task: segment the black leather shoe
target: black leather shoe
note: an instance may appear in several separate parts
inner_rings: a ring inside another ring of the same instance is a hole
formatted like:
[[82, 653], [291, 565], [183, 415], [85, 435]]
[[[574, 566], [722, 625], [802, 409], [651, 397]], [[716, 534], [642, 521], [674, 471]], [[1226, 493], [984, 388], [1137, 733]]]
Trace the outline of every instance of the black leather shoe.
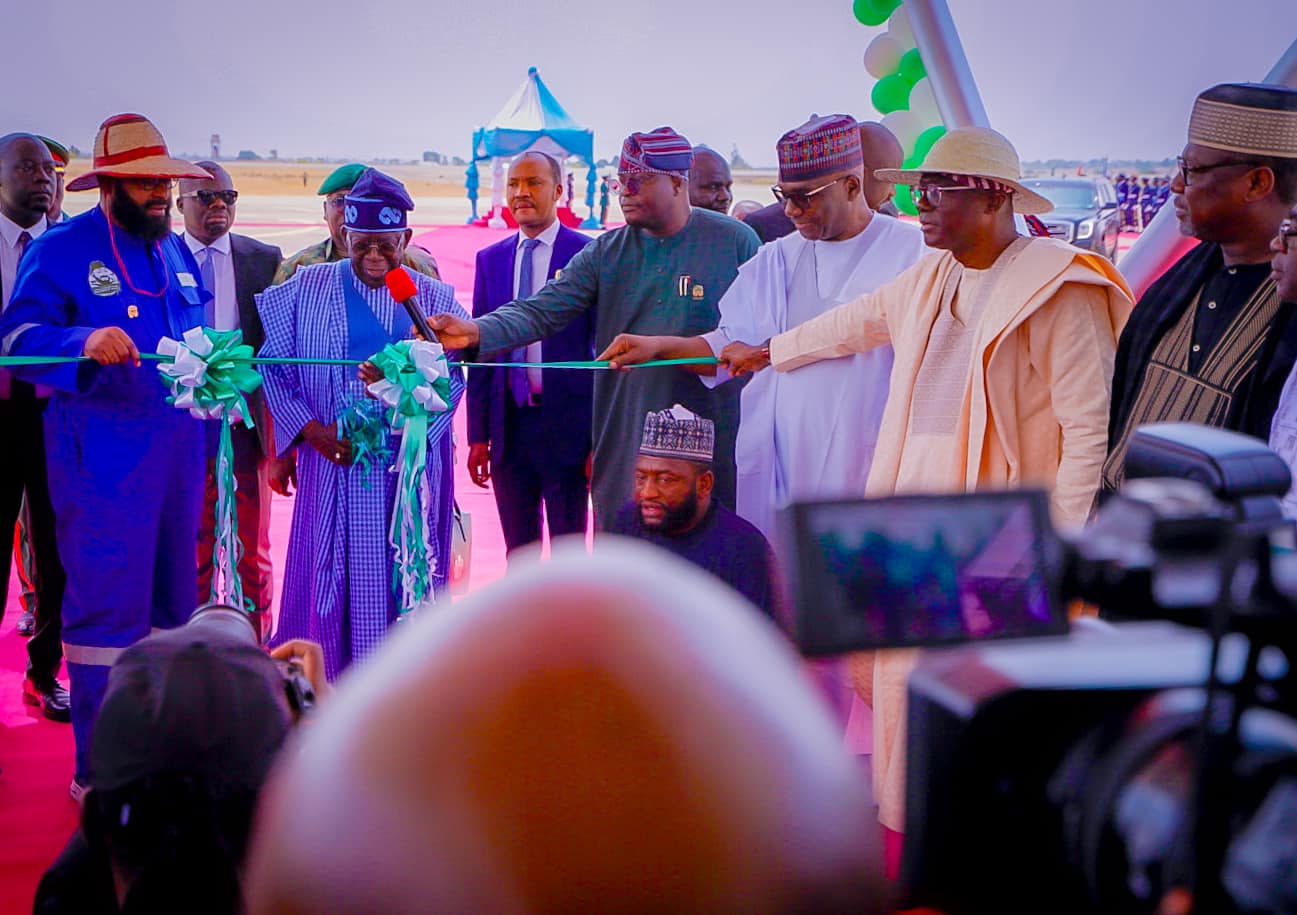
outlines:
[[29, 677], [23, 679], [23, 699], [26, 704], [39, 707], [43, 715], [50, 720], [61, 722], [70, 722], [70, 700], [68, 690], [56, 681], [46, 684], [38, 684]]
[[29, 611], [24, 611], [20, 616], [16, 624], [16, 631], [19, 636], [29, 638], [34, 634], [35, 624], [34, 615]]

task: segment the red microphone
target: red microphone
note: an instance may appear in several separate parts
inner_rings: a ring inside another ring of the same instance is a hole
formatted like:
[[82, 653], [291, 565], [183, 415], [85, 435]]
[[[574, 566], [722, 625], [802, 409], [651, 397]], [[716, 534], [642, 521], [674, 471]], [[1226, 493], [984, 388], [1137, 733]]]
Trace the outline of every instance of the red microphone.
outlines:
[[405, 308], [413, 324], [427, 342], [436, 342], [437, 338], [428, 323], [426, 317], [415, 302], [418, 292], [415, 282], [403, 268], [399, 267], [388, 272], [385, 276], [385, 284], [392, 297]]

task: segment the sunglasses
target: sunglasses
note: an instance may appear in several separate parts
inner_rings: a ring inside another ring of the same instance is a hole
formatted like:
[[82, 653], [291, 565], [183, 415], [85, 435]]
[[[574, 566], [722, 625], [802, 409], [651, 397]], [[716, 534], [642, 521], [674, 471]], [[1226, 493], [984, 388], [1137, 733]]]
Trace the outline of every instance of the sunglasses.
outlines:
[[1297, 238], [1297, 219], [1288, 218], [1281, 222], [1278, 231], [1278, 238], [1282, 252], [1286, 254], [1290, 253], [1290, 249], [1294, 244], [1291, 239]]
[[345, 193], [325, 198], [325, 205], [330, 208], [336, 210], [341, 210], [344, 208], [346, 196]]
[[358, 254], [365, 255], [376, 248], [382, 256], [389, 259], [395, 256], [400, 246], [398, 242], [386, 241], [376, 241], [359, 238], [354, 234], [349, 234], [347, 241], [349, 254]]
[[177, 183], [177, 179], [165, 177], [123, 177], [118, 179], [124, 183], [132, 184], [143, 189], [152, 190], [170, 189]]
[[239, 193], [235, 190], [214, 190], [202, 189], [190, 194], [181, 195], [180, 199], [189, 199], [196, 198], [203, 207], [211, 206], [218, 198], [227, 206], [233, 206], [238, 199]]
[[813, 198], [823, 192], [848, 176], [839, 176], [828, 183], [804, 192], [787, 192], [779, 185], [773, 185], [770, 189], [777, 202], [781, 204], [792, 203], [798, 210], [807, 210], [813, 203]]
[[917, 185], [911, 185], [910, 190], [912, 201], [916, 207], [922, 203], [933, 208], [938, 207], [944, 193], [978, 190], [978, 188], [961, 186]]
[[611, 190], [615, 193], [633, 196], [638, 195], [642, 189], [656, 181], [659, 175], [652, 173], [615, 177], [610, 183]]

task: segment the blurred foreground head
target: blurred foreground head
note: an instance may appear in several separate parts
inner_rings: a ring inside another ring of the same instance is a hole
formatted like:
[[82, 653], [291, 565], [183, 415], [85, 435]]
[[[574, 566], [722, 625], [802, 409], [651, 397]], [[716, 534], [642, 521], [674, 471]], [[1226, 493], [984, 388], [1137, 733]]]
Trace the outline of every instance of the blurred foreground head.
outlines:
[[412, 621], [347, 680], [273, 775], [260, 809], [249, 880], [251, 913], [483, 913], [616, 912], [817, 913], [882, 911], [877, 874], [876, 823], [867, 788], [787, 644], [731, 591], [691, 565], [645, 545], [605, 537], [592, 558], [581, 544], [558, 548], [551, 562], [523, 564], [486, 591]]

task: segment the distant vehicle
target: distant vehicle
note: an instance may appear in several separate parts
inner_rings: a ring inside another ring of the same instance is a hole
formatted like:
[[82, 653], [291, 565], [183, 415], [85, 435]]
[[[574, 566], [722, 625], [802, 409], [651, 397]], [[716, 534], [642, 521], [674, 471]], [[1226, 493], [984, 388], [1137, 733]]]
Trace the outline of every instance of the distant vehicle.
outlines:
[[1040, 217], [1050, 231], [1051, 236], [1095, 252], [1115, 261], [1121, 224], [1121, 219], [1115, 190], [1107, 178], [1097, 176], [1060, 179], [1026, 179], [1022, 184], [1052, 201], [1056, 209]]

